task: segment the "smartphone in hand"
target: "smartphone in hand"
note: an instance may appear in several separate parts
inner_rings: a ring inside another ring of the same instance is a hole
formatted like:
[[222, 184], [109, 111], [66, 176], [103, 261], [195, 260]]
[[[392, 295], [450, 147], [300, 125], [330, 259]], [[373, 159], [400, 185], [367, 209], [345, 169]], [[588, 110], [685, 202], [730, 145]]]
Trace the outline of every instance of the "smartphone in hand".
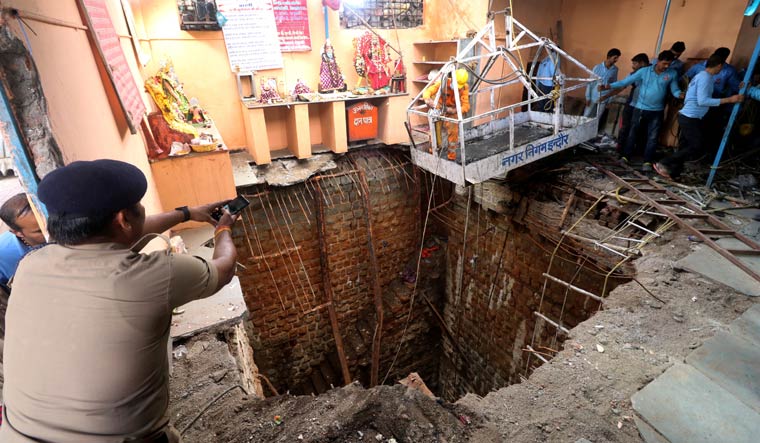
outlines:
[[243, 209], [249, 206], [250, 202], [243, 196], [239, 196], [232, 200], [222, 207], [214, 210], [211, 215], [214, 219], [218, 221], [221, 217], [223, 213], [222, 210], [223, 209], [227, 210], [232, 215], [236, 215], [240, 213]]

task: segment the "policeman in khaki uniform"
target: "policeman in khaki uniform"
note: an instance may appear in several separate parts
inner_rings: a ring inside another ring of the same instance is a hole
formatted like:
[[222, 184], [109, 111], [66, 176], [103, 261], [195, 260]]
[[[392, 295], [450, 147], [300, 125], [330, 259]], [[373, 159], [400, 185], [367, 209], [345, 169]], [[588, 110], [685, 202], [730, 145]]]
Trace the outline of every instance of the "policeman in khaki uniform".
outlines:
[[[0, 442], [99, 442], [179, 442], [179, 434], [169, 424], [167, 409], [169, 399], [167, 346], [172, 309], [193, 300], [212, 295], [229, 282], [234, 274], [236, 255], [230, 229], [236, 218], [225, 211], [217, 224], [210, 213], [224, 202], [191, 208], [183, 207], [174, 211], [147, 217], [140, 202], [148, 185], [142, 172], [132, 165], [114, 160], [77, 161], [50, 173], [39, 184], [39, 197], [49, 211], [48, 229], [55, 243], [29, 253], [17, 270], [6, 319], [4, 406]], [[163, 251], [142, 255], [129, 248], [146, 234], [163, 232], [176, 224], [188, 220], [216, 223], [214, 256], [211, 261], [187, 255], [176, 255]]]

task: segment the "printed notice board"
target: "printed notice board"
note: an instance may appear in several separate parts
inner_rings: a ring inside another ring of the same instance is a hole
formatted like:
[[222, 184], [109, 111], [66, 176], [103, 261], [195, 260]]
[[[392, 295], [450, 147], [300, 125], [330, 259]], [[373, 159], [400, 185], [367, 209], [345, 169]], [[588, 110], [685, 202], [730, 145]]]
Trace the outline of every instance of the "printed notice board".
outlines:
[[132, 134], [136, 134], [146, 110], [144, 103], [128, 65], [118, 36], [115, 29], [104, 0], [79, 0], [79, 4], [84, 15], [93, 40], [104, 65], [108, 76], [115, 91], [119, 103], [126, 117], [127, 124]]
[[311, 46], [307, 4], [307, 0], [273, 0], [273, 5], [276, 25], [280, 42], [280, 48], [282, 52], [292, 52], [311, 51]]
[[218, 11], [227, 19], [222, 29], [232, 72], [247, 72], [260, 70], [282, 68], [283, 64], [274, 14], [272, 0], [217, 0]]

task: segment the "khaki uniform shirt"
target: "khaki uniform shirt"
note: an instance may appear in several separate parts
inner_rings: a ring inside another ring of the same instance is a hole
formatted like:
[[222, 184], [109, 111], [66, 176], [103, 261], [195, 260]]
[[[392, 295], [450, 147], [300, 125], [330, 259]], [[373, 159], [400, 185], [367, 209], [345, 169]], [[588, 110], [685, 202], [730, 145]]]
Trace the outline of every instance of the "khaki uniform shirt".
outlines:
[[48, 441], [53, 442], [123, 442], [153, 434], [168, 424], [168, 374], [167, 342], [169, 338], [172, 309], [195, 299], [206, 297], [215, 292], [218, 276], [215, 267], [200, 258], [187, 255], [173, 255], [163, 251], [140, 255], [113, 243], [68, 247], [52, 244], [33, 252], [23, 260], [15, 276], [13, 294], [7, 310], [4, 358], [5, 373], [3, 422], [0, 431], [0, 442]]

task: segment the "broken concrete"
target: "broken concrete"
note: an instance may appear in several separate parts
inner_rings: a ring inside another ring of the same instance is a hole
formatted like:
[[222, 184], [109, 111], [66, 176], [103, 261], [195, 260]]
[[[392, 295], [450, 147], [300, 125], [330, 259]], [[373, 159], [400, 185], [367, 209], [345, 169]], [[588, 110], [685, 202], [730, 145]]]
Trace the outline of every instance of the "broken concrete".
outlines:
[[271, 164], [256, 166], [252, 157], [247, 151], [231, 153], [233, 173], [236, 187], [241, 187], [264, 184], [275, 186], [288, 186], [303, 182], [318, 173], [334, 169], [338, 166], [333, 160], [335, 156], [331, 154], [318, 154], [306, 159], [297, 159], [293, 158], [273, 160]]

